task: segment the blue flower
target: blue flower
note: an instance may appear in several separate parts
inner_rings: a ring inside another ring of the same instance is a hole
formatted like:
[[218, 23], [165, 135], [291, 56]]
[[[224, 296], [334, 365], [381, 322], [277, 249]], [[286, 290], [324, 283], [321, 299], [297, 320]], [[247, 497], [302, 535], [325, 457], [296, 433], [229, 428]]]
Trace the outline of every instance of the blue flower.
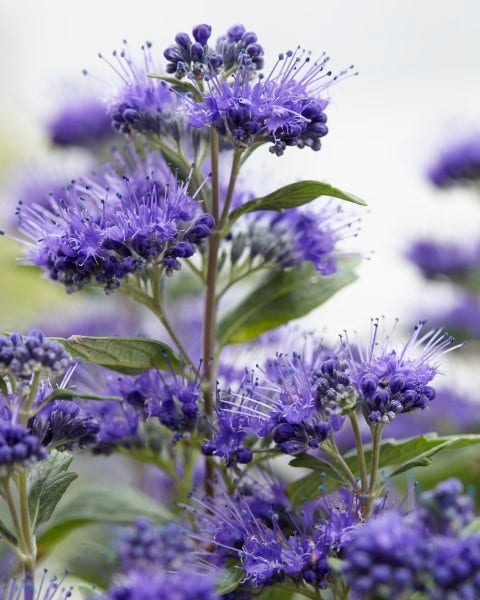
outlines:
[[441, 243], [428, 240], [420, 240], [415, 243], [407, 254], [408, 258], [421, 270], [425, 277], [432, 278], [444, 275], [450, 277], [461, 278], [467, 271], [477, 268], [480, 261], [480, 245], [467, 246], [457, 243]]
[[433, 580], [432, 588], [429, 592], [429, 598], [436, 600], [452, 599], [473, 600], [479, 597], [480, 591], [480, 535], [470, 535], [462, 539], [448, 537], [439, 539], [434, 546], [430, 560], [429, 571]]
[[238, 147], [247, 147], [255, 144], [271, 142], [270, 151], [278, 156], [282, 155], [287, 146], [310, 147], [314, 150], [319, 150], [321, 146], [320, 139], [328, 133], [325, 111], [329, 101], [320, 95], [346, 72], [336, 76], [324, 71], [328, 58], [324, 56], [310, 66], [310, 57], [299, 50], [282, 54], [270, 74], [253, 83], [252, 78], [255, 73], [255, 66], [252, 60], [244, 55], [232, 82], [224, 81], [213, 73], [206, 83], [208, 87], [200, 103], [191, 98], [186, 107], [190, 125], [199, 128], [212, 124], [221, 135]]
[[47, 126], [51, 141], [55, 144], [62, 147], [75, 146], [94, 147], [106, 141], [113, 136], [113, 132], [105, 104], [98, 99], [82, 99], [70, 102], [59, 108], [58, 112], [51, 118]]
[[37, 462], [46, 459], [48, 452], [41, 444], [39, 437], [20, 424], [16, 424], [9, 421], [0, 420], [0, 479], [7, 477], [15, 470], [24, 469]]
[[117, 288], [123, 278], [134, 272], [146, 274], [151, 265], [160, 265], [168, 275], [181, 268], [180, 258], [191, 257], [209, 234], [214, 224], [213, 218], [208, 214], [202, 214], [196, 201], [187, 192], [189, 181], [181, 184], [171, 173], [168, 167], [160, 158], [147, 154], [144, 160], [130, 147], [129, 158], [133, 167], [117, 156], [124, 175], [119, 175], [114, 164], [90, 179], [73, 182], [63, 198], [57, 201], [52, 199], [50, 208], [25, 206], [20, 215], [22, 231], [33, 241], [27, 252], [29, 260], [46, 271], [51, 278], [64, 284], [68, 292], [77, 291], [89, 284], [100, 284], [108, 292]]
[[441, 152], [429, 169], [428, 176], [432, 183], [439, 187], [445, 188], [457, 185], [463, 185], [473, 183], [480, 178], [480, 135], [474, 134], [452, 145]]
[[63, 587], [63, 583], [65, 579], [65, 575], [60, 578], [54, 576], [47, 580], [47, 570], [44, 569], [38, 588], [35, 588], [33, 582], [28, 579], [8, 579], [0, 578], [0, 597], [4, 600], [17, 600], [22, 597], [29, 598], [33, 598], [36, 600], [68, 600], [72, 595], [73, 587]]
[[351, 347], [347, 336], [344, 341], [345, 356], [349, 364], [349, 377], [359, 392], [362, 409], [367, 420], [371, 423], [388, 423], [401, 414], [424, 408], [435, 398], [435, 389], [428, 385], [439, 371], [438, 362], [441, 356], [459, 346], [451, 346], [453, 339], [442, 330], [431, 330], [421, 336], [423, 322], [417, 325], [405, 345], [399, 350], [392, 349], [391, 336], [386, 336], [380, 341], [378, 334], [379, 324], [377, 320], [372, 322], [370, 339], [364, 351], [360, 346], [355, 349]]

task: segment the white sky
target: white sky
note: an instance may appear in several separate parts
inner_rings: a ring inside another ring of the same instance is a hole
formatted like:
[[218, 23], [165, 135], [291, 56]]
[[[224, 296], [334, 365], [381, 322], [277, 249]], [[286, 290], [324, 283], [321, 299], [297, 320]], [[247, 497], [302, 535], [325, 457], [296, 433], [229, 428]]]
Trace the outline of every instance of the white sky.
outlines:
[[254, 177], [256, 188], [264, 192], [296, 178], [318, 178], [362, 196], [369, 204], [368, 209], [356, 211], [362, 215], [362, 230], [355, 245], [366, 253], [374, 252], [373, 258], [362, 266], [361, 279], [315, 313], [314, 321], [334, 333], [344, 328], [366, 328], [369, 317], [384, 314], [408, 322], [418, 301], [427, 302], [426, 288], [400, 253], [415, 236], [434, 234], [447, 238], [466, 237], [478, 230], [480, 209], [465, 191], [438, 196], [423, 179], [423, 168], [438, 147], [449, 143], [461, 132], [480, 125], [480, 4], [477, 0], [401, 0], [341, 0], [317, 1], [297, 0], [286, 5], [248, 0], [240, 2], [213, 2], [185, 0], [176, 3], [145, 0], [0, 0], [0, 136], [12, 145], [12, 153], [35, 155], [44, 152], [38, 141], [41, 120], [61, 92], [64, 80], [85, 85], [80, 73], [83, 66], [103, 76], [106, 72], [96, 57], [98, 50], [107, 53], [127, 38], [132, 49], [148, 38], [160, 54], [179, 30], [189, 31], [197, 22], [211, 23], [217, 36], [233, 23], [242, 22], [256, 33], [272, 61], [278, 52], [301, 44], [315, 54], [327, 50], [336, 69], [355, 63], [361, 74], [331, 89], [332, 103], [328, 111], [330, 130], [321, 153], [290, 151], [284, 158], [266, 157]]

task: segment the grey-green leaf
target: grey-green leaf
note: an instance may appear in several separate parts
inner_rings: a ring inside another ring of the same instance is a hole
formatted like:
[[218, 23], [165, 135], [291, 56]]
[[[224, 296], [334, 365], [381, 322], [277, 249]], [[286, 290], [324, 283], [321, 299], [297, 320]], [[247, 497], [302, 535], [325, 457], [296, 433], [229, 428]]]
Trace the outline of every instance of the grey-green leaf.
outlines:
[[115, 371], [126, 374], [137, 374], [153, 368], [164, 370], [173, 370], [178, 372], [181, 367], [179, 358], [169, 346], [159, 341], [138, 337], [93, 337], [74, 335], [67, 339], [55, 338], [63, 344], [65, 348], [74, 358], [78, 358], [85, 362], [96, 364]]
[[231, 592], [235, 590], [246, 578], [245, 572], [241, 568], [237, 566], [232, 566], [226, 569], [218, 581], [216, 590], [218, 595], [222, 596]]
[[46, 460], [37, 463], [31, 470], [29, 477], [28, 494], [29, 510], [33, 528], [35, 529], [41, 524], [49, 520], [58, 503], [73, 480], [77, 479], [77, 473], [67, 472], [73, 458], [69, 453], [52, 450]]
[[148, 74], [148, 77], [155, 79], [159, 79], [169, 84], [176, 91], [183, 93], [190, 93], [195, 99], [198, 102], [202, 101], [202, 97], [199, 91], [192, 83], [187, 80], [180, 80], [174, 77], [152, 74]]
[[87, 524], [96, 523], [131, 524], [141, 515], [146, 517], [155, 523], [164, 523], [174, 519], [168, 510], [139, 491], [132, 488], [109, 486], [88, 485], [78, 489], [73, 497], [69, 501], [62, 504], [47, 528], [40, 537], [38, 543], [40, 550], [45, 551], [55, 545], [68, 534], [75, 529]]
[[103, 401], [118, 401], [120, 402], [124, 400], [122, 397], [116, 396], [104, 396], [91, 393], [87, 393], [72, 389], [64, 389], [60, 388], [53, 391], [44, 402], [45, 403], [51, 402], [55, 400], [60, 400], [75, 401], [80, 399], [84, 400]]
[[301, 206], [308, 203], [321, 196], [333, 197], [361, 205], [365, 206], [366, 204], [363, 200], [354, 195], [334, 187], [327, 183], [313, 180], [306, 180], [286, 185], [265, 196], [251, 200], [234, 210], [229, 215], [227, 228], [224, 233], [227, 233], [233, 224], [245, 213], [262, 210], [271, 210], [280, 211]]
[[307, 263], [300, 269], [278, 272], [270, 275], [261, 282], [259, 286], [255, 289], [234, 308], [224, 315], [218, 326], [217, 335], [220, 345], [243, 343], [251, 340], [264, 332], [297, 318], [304, 316], [327, 300], [342, 288], [356, 280], [354, 269], [359, 261], [355, 259], [339, 260], [339, 269], [336, 274], [326, 277], [319, 274], [311, 263]]

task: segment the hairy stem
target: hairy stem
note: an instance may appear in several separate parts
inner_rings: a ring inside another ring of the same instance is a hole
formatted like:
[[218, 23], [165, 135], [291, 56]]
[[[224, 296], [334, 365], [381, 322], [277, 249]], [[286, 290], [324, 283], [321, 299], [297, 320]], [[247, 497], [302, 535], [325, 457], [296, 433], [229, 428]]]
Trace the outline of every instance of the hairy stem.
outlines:
[[376, 496], [375, 494], [377, 485], [378, 471], [379, 467], [381, 443], [384, 424], [376, 424], [372, 426], [372, 459], [370, 477], [370, 482], [367, 499], [365, 507], [365, 511], [367, 516], [370, 514], [373, 504], [373, 502]]
[[342, 471], [346, 478], [352, 486], [356, 489], [357, 483], [355, 476], [348, 465], [343, 458], [334, 440], [333, 435], [329, 435], [328, 440], [322, 445], [321, 449], [330, 457], [331, 457], [336, 464], [338, 468]]
[[221, 217], [220, 222], [218, 227], [221, 231], [225, 225], [227, 221], [234, 190], [236, 182], [240, 169], [241, 160], [243, 152], [243, 149], [236, 148], [233, 155], [231, 171], [230, 178], [226, 195]]
[[[20, 516], [20, 526], [22, 534], [22, 545], [25, 546], [21, 549], [25, 556], [23, 560], [23, 565], [25, 581], [30, 581], [33, 586], [37, 553], [36, 540], [31, 521], [28, 500], [28, 471], [21, 471], [16, 478], [16, 483], [19, 500]], [[28, 585], [28, 592], [33, 595], [32, 587]]]

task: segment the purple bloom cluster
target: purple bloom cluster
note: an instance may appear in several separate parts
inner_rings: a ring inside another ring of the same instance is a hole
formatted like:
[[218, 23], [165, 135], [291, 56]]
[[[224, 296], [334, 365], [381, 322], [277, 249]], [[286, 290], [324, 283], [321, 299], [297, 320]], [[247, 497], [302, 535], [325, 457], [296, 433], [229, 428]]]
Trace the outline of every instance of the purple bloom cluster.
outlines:
[[127, 572], [136, 569], [175, 570], [185, 564], [188, 553], [192, 551], [193, 546], [177, 523], [172, 523], [158, 527], [145, 518], [140, 518], [135, 522], [133, 530], [122, 536], [119, 549], [120, 560], [123, 570]]
[[477, 268], [480, 263], [480, 245], [468, 247], [455, 243], [440, 243], [428, 240], [423, 240], [415, 243], [407, 254], [408, 258], [419, 268], [426, 277], [431, 278], [441, 275], [461, 277], [464, 272]]
[[261, 217], [249, 218], [248, 230], [235, 233], [231, 236], [231, 247], [230, 256], [233, 263], [237, 262], [247, 251], [250, 261], [262, 261], [279, 269], [300, 268], [305, 261], [310, 261], [322, 275], [331, 275], [337, 271], [336, 256], [340, 255], [335, 248], [337, 243], [347, 235], [350, 224], [343, 219], [340, 207], [327, 205], [317, 211], [296, 209]]
[[359, 392], [363, 413], [370, 423], [386, 424], [395, 419], [397, 415], [419, 409], [424, 409], [435, 396], [435, 389], [428, 385], [438, 372], [438, 359], [447, 352], [454, 349], [451, 345], [453, 339], [441, 330], [431, 330], [420, 337], [423, 323], [417, 325], [403, 348], [399, 351], [392, 348], [390, 336], [384, 337], [383, 342], [379, 340], [378, 331], [379, 325], [378, 321], [373, 321], [369, 343], [364, 351], [359, 345], [355, 350], [351, 347], [347, 338], [344, 343], [349, 364], [350, 378]]
[[476, 337], [480, 337], [480, 300], [474, 293], [464, 293], [458, 295], [451, 304], [451, 305], [438, 310], [429, 319], [435, 323], [444, 323], [450, 329], [458, 335], [471, 338]]
[[245, 495], [242, 490], [231, 496], [221, 490], [216, 490], [215, 498], [197, 502], [202, 509], [194, 511], [201, 526], [200, 541], [214, 551], [221, 563], [238, 560], [250, 584], [257, 588], [267, 586], [289, 579], [296, 583], [305, 582], [319, 589], [326, 588], [326, 577], [331, 572], [326, 558], [330, 553], [341, 551], [350, 536], [341, 534], [350, 530], [359, 520], [358, 504], [349, 500], [348, 504], [325, 501], [327, 510], [322, 511], [312, 520], [306, 512], [296, 513], [288, 503], [271, 502], [267, 511], [265, 509], [268, 502], [263, 496], [257, 497], [258, 490], [251, 490], [249, 495]]
[[100, 402], [93, 401], [86, 403], [86, 411], [91, 417], [97, 421], [100, 426], [98, 434], [98, 443], [94, 448], [94, 452], [99, 453], [109, 453], [114, 448], [119, 445], [129, 446], [138, 442], [138, 436], [141, 419], [137, 411], [130, 405], [124, 402], [112, 401], [107, 400]]
[[428, 177], [434, 185], [445, 188], [460, 184], [467, 184], [477, 181], [480, 177], [480, 135], [474, 135], [452, 146], [441, 152], [436, 160], [431, 166], [428, 171]]
[[0, 597], [4, 600], [19, 600], [20, 597], [33, 598], [36, 600], [68, 600], [72, 595], [73, 587], [62, 587], [65, 577], [58, 578], [55, 576], [47, 580], [47, 571], [45, 568], [38, 587], [39, 588], [34, 590], [34, 584], [28, 579], [20, 579], [14, 578], [12, 579], [0, 578]]
[[36, 414], [29, 424], [31, 431], [39, 438], [44, 446], [61, 451], [71, 451], [77, 448], [85, 448], [95, 445], [98, 441], [98, 434], [100, 430], [100, 425], [93, 415], [85, 413], [79, 404], [69, 401], [55, 401], [49, 403]]
[[480, 536], [476, 534], [465, 535], [462, 530], [473, 520], [472, 499], [463, 495], [461, 483], [452, 479], [439, 484], [434, 490], [421, 494], [418, 509], [407, 515], [391, 511], [357, 526], [352, 533], [349, 544], [345, 546], [342, 573], [357, 598], [402, 598], [417, 591], [424, 592], [428, 598], [435, 600], [464, 598], [474, 600], [480, 591]]
[[59, 342], [45, 338], [42, 331], [34, 329], [26, 336], [14, 332], [8, 336], [0, 336], [0, 377], [7, 375], [23, 380], [30, 380], [34, 374], [39, 374], [43, 377], [60, 376], [72, 363], [71, 357]]
[[48, 129], [51, 141], [56, 145], [64, 147], [72, 146], [93, 147], [103, 143], [112, 137], [113, 133], [110, 120], [104, 103], [96, 99], [87, 99], [66, 104], [49, 120]]
[[147, 157], [143, 162], [132, 148], [129, 156], [135, 163], [133, 168], [123, 163], [124, 174], [120, 176], [113, 165], [100, 175], [92, 175], [91, 179], [73, 182], [60, 201], [52, 199], [50, 208], [25, 206], [20, 215], [21, 229], [33, 242], [28, 251], [28, 258], [35, 264], [46, 270], [51, 278], [64, 284], [68, 292], [78, 291], [92, 282], [104, 287], [107, 292], [116, 289], [124, 277], [135, 272], [145, 273], [152, 264], [161, 265], [168, 274], [182, 267], [178, 259], [191, 257], [209, 234], [214, 224], [213, 218], [208, 214], [202, 214], [197, 203], [187, 192], [189, 181], [183, 184], [173, 177], [167, 165], [157, 157]]
[[15, 469], [25, 468], [34, 463], [45, 459], [49, 452], [42, 446], [39, 438], [21, 425], [9, 422], [10, 421], [0, 420], [0, 478], [7, 477], [11, 471]]
[[270, 151], [278, 156], [282, 155], [287, 146], [308, 147], [318, 151], [321, 146], [321, 138], [328, 133], [325, 110], [329, 101], [319, 96], [346, 71], [334, 77], [330, 71], [326, 72], [325, 67], [329, 57], [322, 56], [319, 61], [310, 65], [310, 57], [298, 50], [280, 55], [275, 67], [266, 77], [262, 75], [256, 83], [251, 83], [257, 67], [248, 59], [242, 62], [231, 83], [220, 79], [213, 73], [207, 82], [208, 91], [204, 94], [201, 102], [191, 101], [186, 108], [190, 125], [194, 127], [214, 126], [220, 134], [239, 147], [246, 147], [255, 144], [267, 142], [271, 143]]
[[166, 374], [156, 370], [150, 370], [136, 377], [119, 377], [111, 381], [109, 386], [112, 393], [120, 396], [144, 418], [157, 417], [162, 424], [174, 432], [179, 439], [183, 434], [195, 430], [199, 409], [199, 402], [201, 395], [201, 382], [198, 370], [191, 379], [185, 372], [179, 375], [174, 373]]
[[158, 600], [162, 598], [180, 600], [219, 600], [219, 596], [215, 591], [216, 576], [209, 574], [197, 573], [190, 570], [184, 570], [173, 573], [160, 572], [154, 573], [137, 570], [130, 573], [126, 581], [113, 587], [102, 596], [105, 600]]
[[123, 86], [116, 96], [110, 103], [108, 110], [114, 129], [123, 134], [131, 134], [137, 131], [148, 134], [161, 134], [166, 132], [176, 109], [176, 100], [175, 96], [164, 82], [158, 79], [148, 77], [149, 73], [158, 73], [159, 69], [151, 55], [151, 43], [147, 42], [142, 48], [143, 56], [143, 61], [139, 65], [130, 57], [126, 43], [124, 41], [124, 47], [120, 52], [114, 51], [113, 56], [114, 62], [111, 62], [100, 55], [114, 70], [122, 80]]

